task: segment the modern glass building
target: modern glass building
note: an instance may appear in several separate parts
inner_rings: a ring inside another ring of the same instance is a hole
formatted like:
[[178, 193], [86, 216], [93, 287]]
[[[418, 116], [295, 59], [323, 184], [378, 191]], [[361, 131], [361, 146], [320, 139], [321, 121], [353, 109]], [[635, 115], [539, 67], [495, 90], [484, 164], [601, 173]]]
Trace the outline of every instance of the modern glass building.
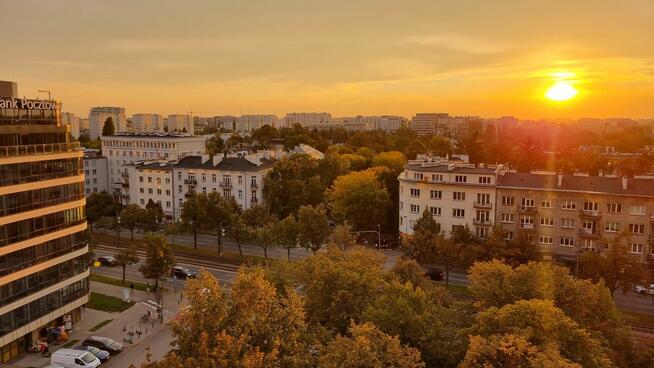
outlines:
[[80, 307], [88, 302], [89, 273], [88, 250], [84, 234], [87, 226], [84, 213], [85, 199], [83, 187], [82, 153], [77, 142], [72, 141], [67, 127], [61, 124], [60, 103], [56, 101], [18, 99], [16, 83], [0, 81], [0, 362], [4, 363], [29, 347], [45, 334], [45, 328], [75, 323], [80, 319]]

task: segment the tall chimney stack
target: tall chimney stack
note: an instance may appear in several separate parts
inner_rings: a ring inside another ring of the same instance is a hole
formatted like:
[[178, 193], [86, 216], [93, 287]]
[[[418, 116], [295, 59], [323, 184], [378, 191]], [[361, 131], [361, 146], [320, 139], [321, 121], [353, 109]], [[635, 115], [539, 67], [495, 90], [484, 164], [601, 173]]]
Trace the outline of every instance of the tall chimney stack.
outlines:
[[557, 185], [558, 187], [562, 187], [563, 175], [562, 173], [558, 173], [557, 178]]
[[622, 189], [626, 191], [628, 187], [628, 180], [627, 176], [622, 176]]

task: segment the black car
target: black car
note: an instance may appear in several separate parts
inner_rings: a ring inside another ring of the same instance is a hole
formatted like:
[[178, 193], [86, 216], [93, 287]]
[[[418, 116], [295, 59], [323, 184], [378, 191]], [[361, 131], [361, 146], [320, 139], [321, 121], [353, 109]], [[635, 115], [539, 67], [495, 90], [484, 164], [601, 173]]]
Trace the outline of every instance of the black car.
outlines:
[[123, 347], [121, 343], [116, 342], [113, 340], [108, 338], [96, 336], [92, 336], [83, 341], [82, 346], [92, 346], [102, 350], [104, 350], [113, 355], [121, 352]]
[[118, 262], [117, 261], [115, 257], [111, 256], [101, 256], [97, 258], [97, 260], [101, 265], [112, 266], [116, 266]]
[[426, 270], [425, 276], [434, 281], [442, 281], [443, 279], [443, 271], [439, 269], [434, 268], [430, 268]]
[[189, 269], [182, 267], [173, 267], [171, 271], [171, 275], [173, 278], [185, 280], [186, 279], [195, 278], [197, 277], [197, 273]]

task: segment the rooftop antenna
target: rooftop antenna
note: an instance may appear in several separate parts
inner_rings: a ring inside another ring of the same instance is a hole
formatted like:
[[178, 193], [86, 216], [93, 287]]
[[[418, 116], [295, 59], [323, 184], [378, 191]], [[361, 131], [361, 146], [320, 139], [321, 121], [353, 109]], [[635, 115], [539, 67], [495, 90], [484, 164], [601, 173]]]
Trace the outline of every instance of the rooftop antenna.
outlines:
[[48, 95], [48, 100], [51, 100], [51, 91], [47, 90], [39, 90], [36, 92], [41, 93], [47, 93]]

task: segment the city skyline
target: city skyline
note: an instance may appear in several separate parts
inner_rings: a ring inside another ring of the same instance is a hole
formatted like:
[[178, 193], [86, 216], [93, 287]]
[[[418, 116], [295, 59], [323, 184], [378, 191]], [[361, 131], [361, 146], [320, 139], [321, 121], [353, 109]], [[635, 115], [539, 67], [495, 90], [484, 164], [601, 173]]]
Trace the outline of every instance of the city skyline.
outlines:
[[[0, 62], [0, 80], [21, 80], [20, 95], [36, 96], [38, 90], [50, 90], [53, 97], [65, 102], [63, 109], [85, 117], [92, 106], [121, 106], [131, 113], [185, 114], [191, 111], [200, 116], [272, 113], [281, 116], [290, 111], [329, 111], [335, 116], [370, 115], [399, 115], [410, 117], [417, 112], [442, 111], [457, 115], [501, 116], [510, 115], [528, 119], [543, 118], [617, 117], [650, 118], [654, 115], [654, 45], [648, 23], [654, 13], [654, 3], [643, 1], [620, 4], [594, 1], [592, 10], [587, 1], [551, 1], [546, 4], [514, 4], [507, 2], [451, 4], [414, 1], [409, 4], [373, 2], [304, 4], [286, 1], [252, 3], [194, 2], [192, 7], [173, 2], [107, 3], [26, 1], [3, 7], [0, 21], [8, 27], [2, 44], [15, 55]], [[569, 101], [553, 101], [545, 98], [547, 89], [561, 82], [573, 86], [579, 94]]]

